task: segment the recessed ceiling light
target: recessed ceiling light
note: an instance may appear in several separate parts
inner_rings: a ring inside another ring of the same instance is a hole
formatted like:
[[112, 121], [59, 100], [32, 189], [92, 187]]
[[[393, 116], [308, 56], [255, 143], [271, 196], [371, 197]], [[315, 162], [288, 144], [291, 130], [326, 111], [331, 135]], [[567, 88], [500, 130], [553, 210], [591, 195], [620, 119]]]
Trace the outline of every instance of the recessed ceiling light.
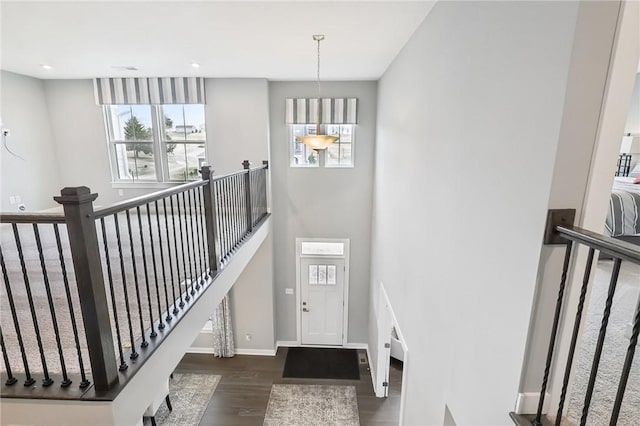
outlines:
[[133, 66], [112, 66], [112, 68], [124, 71], [138, 71], [139, 69], [137, 67]]
[[41, 64], [41, 67], [45, 70], [51, 70], [52, 68], [53, 67], [47, 64]]
[[200, 64], [196, 62], [192, 62], [191, 65], [193, 68], [197, 68], [196, 69], [200, 67]]

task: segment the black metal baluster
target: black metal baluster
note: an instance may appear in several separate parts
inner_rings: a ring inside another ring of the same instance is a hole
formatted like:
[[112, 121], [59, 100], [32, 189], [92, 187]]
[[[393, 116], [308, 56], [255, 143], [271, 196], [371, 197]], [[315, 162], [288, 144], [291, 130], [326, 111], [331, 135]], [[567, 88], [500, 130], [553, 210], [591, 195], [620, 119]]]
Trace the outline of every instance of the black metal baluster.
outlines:
[[81, 348], [75, 315], [66, 268], [58, 224], [53, 224], [54, 231], [57, 247], [60, 262], [60, 266], [67, 300], [72, 328], [78, 359], [81, 377], [81, 382], [79, 386], [82, 389], [88, 387], [90, 383], [87, 379], [83, 361]]
[[[165, 321], [171, 321], [172, 317], [170, 313], [170, 308], [165, 267], [162, 240], [158, 201], [155, 201], [156, 213], [156, 217], [158, 230], [159, 246], [163, 280], [166, 304], [166, 314]], [[164, 198], [163, 200], [163, 215], [165, 219], [165, 222], [169, 261], [169, 267], [171, 275], [172, 284], [173, 286], [173, 273], [171, 267], [169, 235], [168, 225], [166, 211], [166, 203]], [[178, 310], [175, 307], [175, 290], [173, 290], [174, 312]]]
[[238, 175], [233, 177], [232, 184], [232, 199], [233, 219], [234, 229], [233, 250], [235, 254], [235, 249], [239, 242], [241, 234], [241, 225], [240, 221], [241, 217], [240, 208], [241, 207], [240, 202], [238, 195], [240, 191]]
[[595, 384], [597, 374], [607, 329], [610, 314], [621, 265], [621, 259], [615, 258], [609, 287], [608, 296], [606, 300], [601, 326], [592, 364], [590, 376], [586, 392], [580, 425], [584, 426], [586, 422]]
[[131, 259], [132, 266], [133, 270], [134, 286], [138, 309], [140, 328], [142, 337], [141, 348], [147, 347], [149, 343], [146, 339], [146, 336], [142, 309], [142, 305], [139, 288], [138, 276], [135, 257], [134, 243], [133, 238], [133, 234], [131, 226], [130, 215], [129, 210], [125, 210], [125, 215], [127, 223], [127, 229], [129, 238]]
[[194, 271], [195, 273], [194, 278], [195, 290], [200, 290], [202, 279], [202, 266], [201, 261], [199, 264], [198, 252], [200, 255], [200, 261], [202, 253], [199, 253], [198, 233], [198, 229], [196, 229], [197, 219], [194, 222], [194, 218], [197, 214], [197, 209], [195, 203], [195, 195], [192, 193], [197, 189], [190, 189], [187, 194], [189, 200], [191, 228], [191, 236], [193, 257]]
[[263, 176], [265, 172], [265, 169], [260, 169], [258, 174], [256, 175], [257, 181], [257, 196], [259, 200], [258, 206], [257, 206], [255, 222], [257, 223], [262, 217], [263, 205], [264, 201], [263, 196]]
[[256, 225], [261, 203], [261, 199], [259, 190], [261, 169], [253, 171], [251, 178], [252, 190], [252, 212], [251, 216], [252, 228]]
[[[171, 214], [173, 229], [174, 244], [175, 250], [176, 270], [178, 287], [178, 291], [180, 299], [179, 305], [182, 309], [184, 306], [183, 293], [182, 293], [180, 276], [178, 248], [177, 243], [177, 238], [175, 222], [175, 216], [173, 204], [173, 199], [170, 195], [169, 197], [171, 212]], [[177, 314], [177, 309], [174, 309], [174, 314]], [[186, 269], [185, 271], [185, 277], [186, 275]], [[175, 293], [174, 295], [174, 301], [175, 299]]]
[[200, 255], [199, 258], [201, 272], [200, 279], [200, 283], [203, 287], [205, 283], [204, 277], [207, 272], [206, 264], [204, 260], [206, 256], [205, 248], [203, 242], [203, 231], [202, 216], [201, 218], [202, 211], [201, 198], [200, 194], [203, 187], [200, 187], [195, 190], [194, 194], [194, 198], [196, 206], [196, 215], [197, 237], [198, 250]]
[[[147, 294], [147, 301], [149, 310], [149, 314], [151, 329], [150, 337], [156, 337], [157, 333], [155, 330], [155, 322], [153, 318], [153, 307], [151, 301], [151, 296], [150, 292], [149, 279], [148, 268], [146, 258], [146, 254], [143, 229], [141, 215], [140, 206], [136, 206], [136, 211], [138, 218], [138, 222], [140, 238], [144, 273], [146, 290]], [[147, 214], [148, 212], [148, 204], [147, 206]], [[144, 329], [142, 331], [144, 336]], [[150, 223], [149, 216], [148, 218]], [[133, 251], [133, 245], [132, 248]], [[160, 319], [161, 322], [161, 316]]]
[[226, 242], [226, 246], [224, 254], [225, 260], [226, 262], [228, 259], [228, 257], [231, 251], [232, 243], [231, 211], [230, 210], [230, 191], [229, 178], [225, 178], [225, 179], [222, 183], [224, 187], [224, 194], [222, 200], [224, 204], [225, 213], [224, 220], [224, 224], [226, 232], [225, 238]]
[[32, 293], [27, 271], [26, 264], [24, 259], [23, 252], [18, 230], [17, 226], [14, 222], [12, 226], [18, 254], [21, 266], [31, 314], [36, 335], [36, 339], [40, 353], [40, 356], [43, 368], [44, 378], [42, 384], [43, 387], [50, 386], [53, 382], [49, 375], [44, 352], [37, 316], [35, 310]]
[[25, 349], [16, 309], [10, 283], [7, 271], [1, 246], [0, 247], [0, 268], [1, 268], [11, 312], [14, 326], [22, 358], [26, 378], [24, 386], [32, 386], [35, 382], [31, 375]]
[[632, 329], [632, 333], [627, 350], [618, 388], [610, 422], [610, 426], [615, 426], [617, 422], [630, 372], [634, 357], [640, 331], [640, 299], [639, 299], [636, 306]]
[[32, 224], [42, 272], [43, 276], [43, 280], [47, 297], [56, 343], [58, 351], [63, 379], [61, 383], [61, 387], [66, 387], [70, 386], [72, 382], [68, 376], [61, 342], [59, 329], [49, 281], [40, 235], [37, 223]]
[[[200, 216], [202, 232], [202, 237], [201, 237], [203, 249], [204, 257], [204, 263], [207, 274], [208, 277], [212, 277], [212, 265], [209, 265], [209, 246], [207, 230], [206, 210], [205, 206], [206, 200], [204, 191], [206, 190], [211, 191], [212, 181], [209, 181], [209, 186], [202, 187], [199, 193], [200, 211]], [[216, 222], [212, 222], [215, 230], [217, 225], [217, 217], [213, 219], [216, 221]], [[219, 239], [219, 235], [215, 236]], [[216, 251], [214, 246], [214, 251]]]
[[[116, 235], [120, 264], [123, 287], [123, 293], [125, 300], [125, 304], [127, 316], [128, 326], [129, 333], [132, 351], [130, 355], [130, 359], [136, 359], [139, 355], [136, 350], [134, 337], [132, 323], [126, 278], [125, 268], [124, 264], [121, 240], [117, 213], [114, 215]], [[114, 302], [114, 312], [116, 311], [117, 307]]]
[[[151, 217], [151, 213], [149, 203], [146, 203], [146, 210], [148, 221], [149, 234], [153, 269], [156, 292], [157, 305], [159, 322], [157, 327], [161, 330], [165, 328], [165, 325], [162, 318], [162, 311], [160, 291], [158, 280], [158, 274], [156, 262], [155, 251], [153, 236], [152, 224]], [[156, 217], [158, 212], [156, 207]], [[167, 305], [167, 312], [168, 310], [168, 303]], [[158, 234], [160, 231], [158, 228]], [[165, 295], [166, 293], [166, 287], [165, 289]]]
[[184, 275], [184, 292], [182, 290], [182, 283], [180, 283], [180, 291], [182, 295], [184, 293], [184, 301], [189, 302], [191, 298], [189, 294], [188, 287], [188, 281], [191, 279], [187, 276], [188, 274], [187, 262], [186, 259], [185, 252], [184, 235], [185, 231], [183, 227], [182, 220], [182, 213], [181, 213], [179, 196], [176, 193], [176, 203], [178, 214], [178, 219], [180, 234], [179, 232], [180, 241], [180, 245], [183, 265]]
[[7, 380], [5, 381], [5, 385], [10, 386], [17, 383], [17, 379], [13, 375], [5, 344], [1, 327], [0, 328], [0, 347], [2, 351], [3, 357], [4, 362], [7, 374]]
[[225, 263], [227, 260], [228, 254], [230, 250], [231, 242], [231, 229], [229, 225], [230, 221], [230, 213], [228, 207], [228, 197], [229, 193], [228, 188], [228, 178], [224, 178], [224, 179], [220, 181], [221, 197], [220, 196], [221, 207], [223, 212], [222, 221], [222, 226], [224, 230], [224, 249], [222, 252], [222, 259]]
[[[108, 246], [108, 242], [104, 218], [100, 218], [101, 227], [105, 256], [109, 285], [110, 294], [112, 305], [118, 347], [120, 362], [119, 370], [123, 371], [127, 369], [128, 365], [124, 360], [124, 355], [117, 310], [111, 265], [111, 264]], [[116, 221], [116, 230], [117, 228], [117, 219]], [[128, 310], [128, 303], [127, 305], [127, 312]], [[119, 240], [118, 245], [119, 247]]]
[[572, 252], [573, 242], [568, 242], [566, 246], [565, 255], [562, 274], [559, 287], [554, 317], [549, 344], [545, 368], [539, 401], [536, 416], [533, 422], [533, 426], [541, 426], [542, 424], [541, 418], [547, 384], [551, 366], [559, 323], [564, 296], [564, 292], [566, 284], [571, 257]]
[[244, 175], [237, 175], [237, 188], [236, 195], [238, 208], [237, 209], [238, 216], [237, 218], [239, 226], [238, 239], [237, 238], [238, 243], [243, 240], [247, 232], [248, 228], [246, 222], [246, 195], [244, 181], [245, 178]]
[[219, 204], [218, 214], [220, 223], [219, 229], [220, 229], [221, 250], [220, 257], [220, 261], [225, 262], [228, 251], [228, 229], [227, 225], [228, 221], [227, 219], [226, 200], [226, 184], [224, 179], [216, 181], [219, 194], [216, 198]]
[[241, 176], [237, 174], [234, 178], [234, 196], [235, 216], [234, 221], [236, 225], [236, 235], [234, 241], [234, 248], [236, 248], [239, 243], [241, 239], [243, 234], [242, 211], [242, 204], [240, 195], [242, 190], [241, 185]]
[[267, 214], [267, 201], [268, 203], [267, 196], [267, 169], [268, 165], [265, 165], [265, 167], [262, 172], [261, 175], [261, 187], [260, 192], [261, 190], [262, 204], [261, 217]]
[[191, 193], [196, 189], [190, 189], [187, 193], [189, 200], [189, 217], [191, 224], [191, 230], [189, 233], [191, 236], [191, 250], [193, 254], [193, 272], [194, 270], [192, 285], [195, 285], [195, 290], [200, 290], [200, 281], [202, 281], [202, 273], [198, 271], [198, 261], [198, 248], [196, 244], [197, 232], [196, 228], [194, 224], [193, 216], [197, 215], [196, 205], [194, 201], [194, 197]]
[[189, 292], [188, 287], [190, 287], [190, 293], [192, 296], [195, 295], [195, 290], [193, 286], [195, 274], [194, 274], [192, 258], [191, 249], [189, 241], [193, 236], [189, 227], [189, 223], [188, 214], [191, 214], [188, 211], [189, 207], [187, 206], [186, 201], [185, 192], [183, 191], [181, 195], [184, 212], [184, 232], [186, 244], [187, 251], [187, 255], [190, 277], [186, 287]]
[[560, 426], [565, 401], [568, 387], [573, 360], [579, 332], [583, 309], [591, 273], [595, 252], [594, 248], [590, 248], [585, 268], [579, 301], [574, 324], [573, 332], [566, 364], [565, 369], [562, 388], [555, 424], [556, 426]]

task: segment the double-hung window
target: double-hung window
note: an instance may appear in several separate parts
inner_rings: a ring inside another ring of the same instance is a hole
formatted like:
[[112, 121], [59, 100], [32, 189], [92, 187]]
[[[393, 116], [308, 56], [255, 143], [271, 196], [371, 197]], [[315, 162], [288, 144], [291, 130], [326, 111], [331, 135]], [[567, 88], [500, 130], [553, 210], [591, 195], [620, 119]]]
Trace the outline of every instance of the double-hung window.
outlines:
[[206, 162], [206, 139], [204, 93], [204, 80], [200, 78], [110, 78], [94, 80], [94, 84], [97, 103], [103, 106], [112, 178], [113, 183], [124, 183], [141, 184], [157, 182], [181, 182], [198, 179], [201, 166]]
[[172, 182], [192, 180], [198, 178], [200, 168], [205, 161], [205, 151], [206, 137], [204, 105], [109, 105], [104, 107], [111, 162], [112, 175], [114, 182]]

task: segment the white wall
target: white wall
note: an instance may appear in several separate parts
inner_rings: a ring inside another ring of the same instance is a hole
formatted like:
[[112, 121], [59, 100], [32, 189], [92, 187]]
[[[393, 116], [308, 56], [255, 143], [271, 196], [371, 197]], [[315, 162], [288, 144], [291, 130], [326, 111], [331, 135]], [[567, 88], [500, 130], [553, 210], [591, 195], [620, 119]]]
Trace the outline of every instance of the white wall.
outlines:
[[254, 167], [269, 159], [269, 122], [268, 83], [266, 79], [207, 79], [205, 84], [207, 101], [206, 109], [207, 143], [207, 156], [217, 175], [229, 173], [241, 169], [243, 160], [249, 160]]
[[295, 295], [285, 295], [285, 288], [296, 288], [295, 264], [295, 238], [300, 237], [323, 238], [350, 238], [349, 316], [348, 343], [366, 343], [368, 339], [369, 260], [371, 204], [373, 177], [373, 159], [375, 140], [376, 82], [326, 82], [322, 84], [322, 97], [357, 97], [359, 122], [355, 130], [355, 167], [342, 169], [330, 168], [290, 168], [289, 163], [288, 129], [285, 123], [285, 97], [317, 97], [317, 87], [315, 82], [270, 82], [271, 148], [272, 210], [274, 214], [274, 244], [276, 316], [276, 339], [282, 341], [296, 341], [296, 324]]
[[406, 387], [404, 420], [406, 425], [443, 424], [446, 404], [459, 425], [506, 425], [517, 395], [541, 244], [561, 124], [578, 4], [573, 2], [441, 2], [436, 5], [379, 82], [372, 250], [372, 309], [377, 310], [377, 286], [383, 281], [411, 355]]
[[3, 128], [10, 129], [10, 136], [6, 139], [9, 149], [24, 159], [16, 158], [7, 151], [4, 146], [0, 147], [0, 211], [5, 212], [18, 211], [18, 204], [10, 205], [10, 196], [19, 196], [28, 211], [41, 210], [57, 206], [52, 197], [58, 194], [61, 187], [57, 161], [45, 98], [44, 84], [41, 80], [1, 70], [0, 78], [1, 92], [1, 105], [0, 114]]
[[632, 93], [631, 102], [629, 110], [624, 133], [640, 134], [640, 73], [637, 73], [636, 75], [634, 88]]
[[[598, 232], [603, 232], [607, 203], [604, 199], [593, 213], [597, 218], [588, 225], [583, 221], [587, 181], [601, 180], [603, 196], [607, 199], [613, 180], [613, 173], [619, 149], [608, 153], [610, 167], [600, 176], [594, 176], [591, 171], [605, 86], [609, 70], [609, 62], [619, 7], [618, 2], [584, 2], [580, 7], [572, 56], [558, 150], [554, 170], [552, 187], [548, 204], [549, 209], [571, 208], [576, 209], [576, 225]], [[558, 290], [558, 285], [565, 251], [563, 246], [542, 246], [540, 253], [540, 267], [532, 320], [533, 327], [530, 331], [521, 387], [521, 392], [539, 394], [545, 365], [545, 360]], [[622, 139], [613, 137], [613, 143]], [[581, 275], [574, 279], [581, 282]]]
[[[60, 159], [76, 159], [72, 161], [65, 161], [60, 171], [63, 186], [87, 185], [100, 195], [96, 203], [104, 205], [159, 190], [159, 188], [116, 188], [112, 186], [102, 108], [95, 104], [92, 80], [45, 80], [48, 108], [51, 119], [57, 154]], [[214, 167], [216, 175], [241, 170], [243, 160], [248, 159], [256, 166], [269, 158], [269, 136], [268, 85], [266, 79], [205, 79], [207, 102], [205, 106], [207, 133], [207, 160]]]
[[57, 156], [59, 160], [59, 166], [62, 187], [86, 186], [99, 195], [94, 205], [103, 206], [148, 192], [148, 190], [124, 190], [124, 196], [118, 196], [117, 190], [112, 190], [108, 148], [106, 140], [102, 108], [95, 103], [92, 80], [44, 80], [47, 104], [50, 117]]
[[[233, 325], [236, 348], [239, 352], [246, 351], [252, 351], [268, 353], [275, 349], [274, 301], [273, 284], [273, 241], [271, 233], [265, 240], [232, 288], [230, 297], [233, 316]], [[250, 334], [250, 340], [245, 339]]]

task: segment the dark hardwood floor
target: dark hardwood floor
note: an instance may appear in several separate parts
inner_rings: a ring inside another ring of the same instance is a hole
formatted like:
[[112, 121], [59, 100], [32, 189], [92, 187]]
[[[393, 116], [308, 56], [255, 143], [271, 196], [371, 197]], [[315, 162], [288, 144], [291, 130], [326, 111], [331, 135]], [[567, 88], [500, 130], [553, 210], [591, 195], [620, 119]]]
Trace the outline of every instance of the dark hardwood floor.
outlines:
[[[401, 362], [392, 362], [390, 370], [390, 383], [389, 398], [378, 398], [374, 396], [371, 378], [367, 363], [360, 363], [361, 380], [294, 379], [282, 377], [287, 348], [279, 348], [275, 357], [238, 355], [232, 358], [222, 359], [203, 354], [186, 354], [177, 368], [175, 373], [197, 373], [222, 375], [221, 379], [211, 399], [200, 423], [201, 426], [242, 426], [251, 425], [262, 426], [272, 384], [307, 384], [352, 385], [356, 387], [360, 421], [361, 426], [398, 426], [402, 372]], [[366, 358], [365, 351], [359, 351], [359, 358]]]

